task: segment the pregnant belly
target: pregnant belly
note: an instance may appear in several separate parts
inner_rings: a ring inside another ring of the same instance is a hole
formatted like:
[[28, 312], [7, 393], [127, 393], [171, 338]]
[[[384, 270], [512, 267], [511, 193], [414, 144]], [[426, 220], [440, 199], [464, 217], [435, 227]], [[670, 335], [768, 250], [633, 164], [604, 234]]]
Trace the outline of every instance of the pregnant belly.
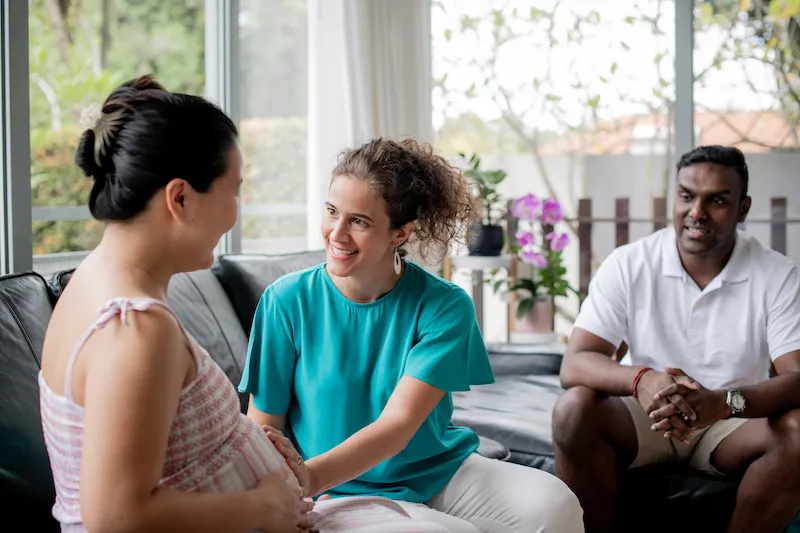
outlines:
[[230, 438], [211, 453], [198, 458], [176, 473], [162, 480], [159, 484], [180, 490], [202, 492], [229, 492], [253, 489], [260, 478], [271, 472], [282, 470], [290, 473], [287, 480], [288, 486], [298, 487], [297, 480], [288, 467], [282, 455], [267, 438], [263, 430], [256, 423], [242, 415], [239, 425]]

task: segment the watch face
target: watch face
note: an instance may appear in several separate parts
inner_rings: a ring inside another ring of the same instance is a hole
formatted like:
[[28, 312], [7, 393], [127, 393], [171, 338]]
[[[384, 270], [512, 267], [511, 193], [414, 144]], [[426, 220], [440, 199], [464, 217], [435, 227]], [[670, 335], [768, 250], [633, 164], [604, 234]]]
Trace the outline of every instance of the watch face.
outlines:
[[731, 403], [733, 408], [737, 410], [743, 410], [745, 403], [744, 398], [740, 394], [733, 393], [731, 396]]

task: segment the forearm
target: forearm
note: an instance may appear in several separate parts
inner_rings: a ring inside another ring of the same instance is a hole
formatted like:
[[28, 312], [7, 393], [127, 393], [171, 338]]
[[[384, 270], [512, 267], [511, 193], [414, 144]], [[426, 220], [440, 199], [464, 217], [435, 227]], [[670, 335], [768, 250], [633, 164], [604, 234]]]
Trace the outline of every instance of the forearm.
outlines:
[[408, 432], [385, 423], [379, 420], [365, 427], [331, 450], [307, 461], [307, 465], [311, 472], [311, 491], [314, 496], [355, 478], [359, 476], [385, 460], [398, 454], [405, 448], [413, 433], [407, 438], [403, 435]]
[[114, 506], [107, 501], [99, 505], [98, 513], [84, 513], [84, 519], [87, 530], [100, 533], [169, 532], [214, 533], [245, 532], [258, 528], [257, 511], [259, 503], [252, 492], [208, 493], [187, 492], [166, 488], [157, 488], [145, 501], [138, 505], [129, 503], [120, 505], [118, 513], [114, 511]]
[[741, 418], [758, 418], [773, 417], [793, 409], [800, 408], [800, 372], [788, 372], [774, 377], [756, 385], [742, 388], [741, 392], [746, 401], [746, 408], [744, 412], [737, 416]]
[[585, 386], [609, 396], [629, 396], [633, 394], [632, 387], [633, 380], [642, 367], [622, 365], [612, 360], [606, 355], [598, 352], [584, 351], [570, 354], [564, 357], [560, 373], [562, 386], [566, 389], [578, 386]]

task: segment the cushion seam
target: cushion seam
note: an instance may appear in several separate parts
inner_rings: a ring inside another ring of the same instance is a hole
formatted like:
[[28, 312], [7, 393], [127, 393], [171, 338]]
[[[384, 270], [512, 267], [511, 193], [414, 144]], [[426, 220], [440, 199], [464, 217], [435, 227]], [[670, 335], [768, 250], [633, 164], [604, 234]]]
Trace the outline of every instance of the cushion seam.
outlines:
[[41, 368], [41, 357], [37, 355], [36, 350], [35, 350], [31, 339], [18, 314], [8, 300], [5, 294], [0, 294], [0, 299], [10, 312], [22, 334], [36, 363], [38, 368]]
[[[234, 355], [232, 347], [222, 326], [198, 285], [188, 274], [187, 277], [192, 286], [197, 292], [204, 304], [209, 310], [212, 317], [227, 347], [234, 365], [240, 373], [243, 372], [243, 368], [239, 366], [238, 362]], [[238, 323], [238, 316], [237, 321]]]

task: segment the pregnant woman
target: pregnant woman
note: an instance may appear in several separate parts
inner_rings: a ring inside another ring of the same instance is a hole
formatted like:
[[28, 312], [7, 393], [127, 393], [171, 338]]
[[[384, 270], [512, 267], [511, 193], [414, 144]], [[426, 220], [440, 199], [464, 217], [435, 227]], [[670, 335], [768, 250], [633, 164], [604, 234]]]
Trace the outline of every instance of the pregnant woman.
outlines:
[[240, 413], [236, 390], [206, 351], [187, 333], [165, 302], [169, 278], [175, 273], [210, 267], [218, 240], [236, 222], [242, 163], [235, 125], [218, 108], [199, 97], [169, 92], [148, 76], [121, 85], [107, 98], [96, 126], [82, 134], [75, 160], [84, 174], [94, 180], [88, 204], [94, 218], [107, 223], [101, 242], [76, 270], [56, 306], [46, 334], [39, 380], [42, 423], [56, 488], [54, 514], [64, 532], [241, 532], [258, 530], [272, 533], [322, 531], [356, 531], [379, 520], [390, 525], [388, 531], [438, 531], [377, 499], [363, 504], [320, 502], [316, 513], [282, 456], [257, 424]]

